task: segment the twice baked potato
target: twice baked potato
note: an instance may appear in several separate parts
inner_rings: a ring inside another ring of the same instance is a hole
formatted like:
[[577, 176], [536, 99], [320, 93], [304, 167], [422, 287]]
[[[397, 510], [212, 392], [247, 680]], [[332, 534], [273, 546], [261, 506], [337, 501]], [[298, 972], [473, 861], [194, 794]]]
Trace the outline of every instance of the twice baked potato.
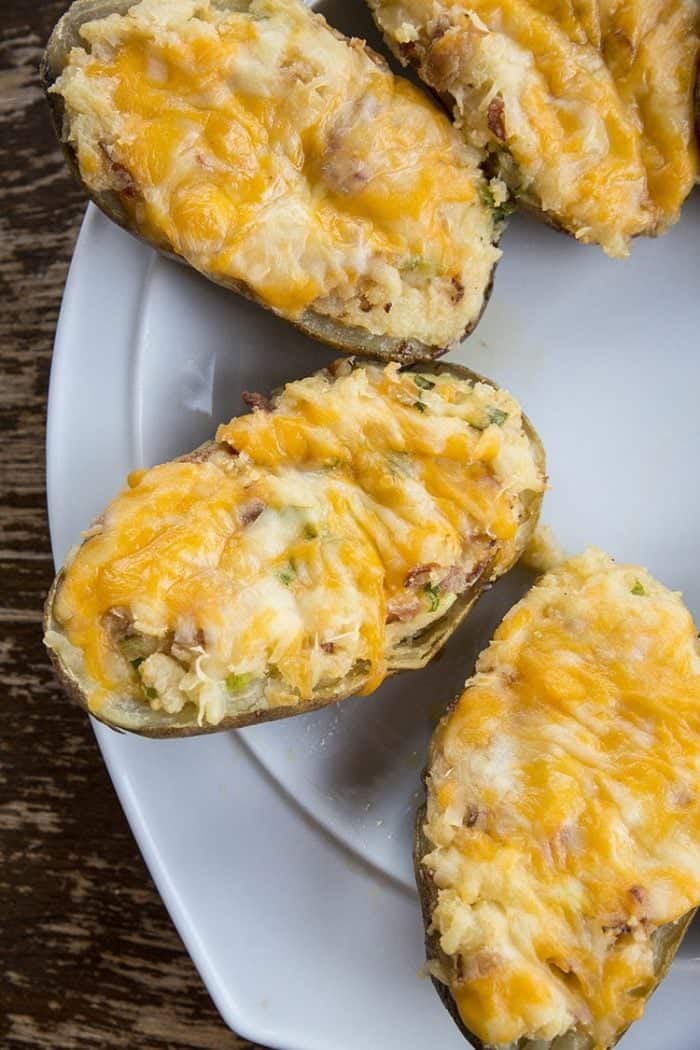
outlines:
[[448, 711], [434, 734], [426, 775], [427, 802], [417, 818], [416, 871], [425, 920], [430, 968], [441, 996], [465, 1034], [477, 1046], [516, 1050], [607, 1050], [642, 1013], [648, 997], [665, 974], [700, 898], [700, 654], [696, 628], [679, 594], [668, 591], [641, 568], [616, 564], [601, 551], [589, 550], [546, 574], [505, 617], [461, 696]]
[[292, 715], [376, 688], [389, 673], [424, 666], [452, 633], [485, 587], [518, 560], [536, 524], [545, 483], [543, 450], [534, 430], [510, 395], [456, 365], [422, 366], [420, 371], [401, 371], [398, 365], [358, 364], [352, 359], [289, 385], [272, 399], [246, 394], [255, 410], [219, 427], [215, 440], [182, 459], [136, 473], [70, 555], [51, 589], [45, 609], [45, 642], [64, 685], [88, 711], [111, 726], [153, 736], [185, 735]]
[[659, 234], [677, 220], [682, 203], [692, 188], [698, 172], [697, 140], [693, 129], [692, 94], [700, 41], [700, 7], [695, 0], [631, 0], [579, 0], [575, 3], [537, 0], [367, 0], [391, 48], [404, 64], [410, 63], [447, 104], [468, 141], [489, 153], [492, 167], [517, 201], [583, 242], [600, 244], [610, 256], [626, 256], [631, 236]]
[[407, 361], [433, 357], [461, 339], [479, 319], [490, 289], [499, 229], [476, 151], [465, 144], [446, 116], [409, 82], [397, 77], [361, 40], [345, 38], [299, 0], [76, 0], [54, 30], [45, 53], [44, 78], [56, 126], [72, 167], [90, 196], [110, 218], [152, 245], [183, 260], [214, 281], [257, 301], [316, 337], [344, 350]]

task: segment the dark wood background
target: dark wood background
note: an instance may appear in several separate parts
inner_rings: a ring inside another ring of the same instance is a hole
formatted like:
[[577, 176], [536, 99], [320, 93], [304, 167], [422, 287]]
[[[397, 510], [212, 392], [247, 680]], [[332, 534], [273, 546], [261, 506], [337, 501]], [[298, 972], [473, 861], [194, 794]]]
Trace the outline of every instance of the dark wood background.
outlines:
[[222, 1024], [168, 917], [145, 868], [103, 766], [88, 721], [64, 699], [55, 682], [41, 643], [41, 606], [52, 575], [45, 497], [44, 432], [51, 348], [67, 268], [84, 206], [83, 198], [66, 174], [48, 122], [37, 73], [42, 47], [68, 0], [2, 0], [0, 34], [0, 541], [0, 677], [5, 691], [0, 732], [0, 1047], [60, 1050], [211, 1048], [215, 1050], [252, 1050], [252, 1045], [237, 1038]]

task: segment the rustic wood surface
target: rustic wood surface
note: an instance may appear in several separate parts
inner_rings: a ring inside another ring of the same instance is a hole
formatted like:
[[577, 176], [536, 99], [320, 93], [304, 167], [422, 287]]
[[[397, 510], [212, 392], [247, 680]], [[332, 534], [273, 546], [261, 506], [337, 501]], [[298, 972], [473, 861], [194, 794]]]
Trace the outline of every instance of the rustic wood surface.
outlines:
[[36, 73], [43, 43], [68, 0], [3, 0], [0, 34], [0, 410], [0, 618], [0, 673], [6, 694], [0, 744], [0, 1046], [5, 1050], [31, 1047], [58, 1050], [211, 1048], [215, 1050], [252, 1050], [252, 1045], [234, 1036], [220, 1020], [159, 899], [125, 821], [85, 718], [67, 703], [57, 687], [41, 644], [41, 605], [52, 576], [44, 486], [44, 425], [52, 343], [67, 267], [85, 203], [67, 176], [49, 124]]

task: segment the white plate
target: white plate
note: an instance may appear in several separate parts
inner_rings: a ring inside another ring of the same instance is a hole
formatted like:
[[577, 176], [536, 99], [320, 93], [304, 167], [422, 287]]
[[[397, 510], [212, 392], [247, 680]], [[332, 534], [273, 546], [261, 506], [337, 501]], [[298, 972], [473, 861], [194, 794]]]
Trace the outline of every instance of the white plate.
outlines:
[[[239, 1033], [264, 1044], [291, 1050], [460, 1050], [465, 1045], [422, 971], [422, 934], [411, 869], [412, 825], [427, 737], [439, 713], [461, 685], [498, 619], [528, 581], [516, 573], [493, 589], [430, 669], [389, 681], [373, 696], [299, 718], [218, 736], [175, 742], [144, 741], [96, 727], [98, 741], [133, 830], [171, 915], [224, 1019]], [[453, 356], [507, 386], [524, 403], [547, 449], [552, 486], [543, 515], [570, 551], [594, 542], [624, 560], [640, 561], [669, 585], [682, 590], [697, 619], [700, 615], [700, 563], [696, 557], [700, 502], [697, 480], [700, 301], [700, 200], [694, 196], [680, 224], [659, 241], [637, 241], [628, 263], [618, 263], [526, 219], [515, 220], [506, 236], [492, 301], [475, 335]], [[57, 563], [134, 468], [180, 454], [212, 435], [217, 423], [240, 411], [242, 389], [269, 390], [281, 382], [312, 371], [335, 356], [278, 320], [139, 245], [90, 208], [81, 231], [65, 292], [52, 367], [47, 440], [48, 496], [54, 557]], [[698, 1050], [700, 930], [691, 930], [663, 987], [622, 1045], [629, 1050]]]

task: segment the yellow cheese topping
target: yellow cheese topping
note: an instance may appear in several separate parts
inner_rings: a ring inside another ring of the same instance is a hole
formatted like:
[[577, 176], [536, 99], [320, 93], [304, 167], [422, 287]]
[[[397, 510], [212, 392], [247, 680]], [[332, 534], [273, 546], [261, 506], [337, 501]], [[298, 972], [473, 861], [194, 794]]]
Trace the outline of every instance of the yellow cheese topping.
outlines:
[[666, 590], [643, 569], [616, 564], [600, 551], [589, 550], [546, 575], [503, 620], [458, 703], [439, 726], [431, 748], [426, 832], [433, 849], [422, 860], [439, 890], [432, 920], [444, 953], [454, 961], [452, 972], [444, 974], [465, 1024], [487, 1045], [509, 1045], [524, 1037], [549, 1040], [573, 1028], [588, 1034], [597, 1050], [609, 1047], [625, 1027], [641, 1015], [646, 995], [654, 983], [652, 933], [661, 926], [679, 918], [700, 903], [700, 658], [695, 626], [679, 595]]
[[318, 690], [353, 673], [367, 692], [381, 682], [404, 641], [446, 614], [460, 593], [501, 573], [513, 559], [525, 513], [525, 495], [542, 491], [544, 480], [518, 406], [507, 393], [445, 373], [431, 376], [400, 372], [397, 365], [352, 368], [348, 363], [335, 379], [326, 372], [288, 385], [271, 408], [262, 407], [219, 428], [213, 454], [136, 472], [68, 564], [55, 603], [55, 616], [69, 644], [78, 651], [95, 711], [109, 692], [121, 691], [172, 713], [193, 702], [201, 721], [220, 722], [230, 701], [225, 688], [267, 678], [265, 696], [255, 698], [261, 707], [311, 700]]
[[225, 10], [209, 0], [142, 0], [126, 14], [88, 23], [81, 30], [87, 49], [75, 49], [53, 90], [63, 96], [67, 111], [67, 134], [77, 153], [81, 174], [93, 191], [115, 190], [138, 229], [157, 245], [171, 248], [215, 280], [244, 282], [267, 304], [285, 316], [299, 319], [306, 307], [379, 334], [452, 344], [479, 314], [492, 267], [498, 257], [491, 213], [482, 201], [485, 184], [476, 158], [440, 111], [408, 82], [395, 77], [360, 41], [344, 39], [299, 0], [253, 0], [246, 11]]
[[698, 173], [698, 155], [693, 116], [693, 88], [700, 44], [700, 9], [694, 0], [400, 0], [371, 0], [378, 19], [405, 60], [415, 60], [427, 82], [453, 99], [459, 119], [469, 141], [494, 153], [513, 192], [539, 207], [582, 241], [600, 243], [611, 256], [625, 255], [631, 236], [658, 233], [675, 221]]

